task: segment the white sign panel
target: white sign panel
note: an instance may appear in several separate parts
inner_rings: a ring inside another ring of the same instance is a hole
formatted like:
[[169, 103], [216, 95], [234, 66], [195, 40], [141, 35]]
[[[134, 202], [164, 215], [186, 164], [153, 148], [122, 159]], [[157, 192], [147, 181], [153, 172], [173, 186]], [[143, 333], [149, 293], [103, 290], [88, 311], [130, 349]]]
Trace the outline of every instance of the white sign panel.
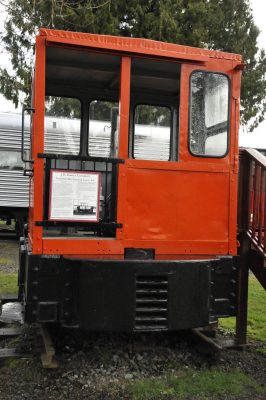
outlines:
[[50, 193], [49, 216], [49, 220], [60, 221], [58, 220], [69, 221], [77, 221], [98, 222], [99, 218], [100, 183], [100, 173], [85, 172], [77, 171], [55, 170], [51, 170], [50, 181]]

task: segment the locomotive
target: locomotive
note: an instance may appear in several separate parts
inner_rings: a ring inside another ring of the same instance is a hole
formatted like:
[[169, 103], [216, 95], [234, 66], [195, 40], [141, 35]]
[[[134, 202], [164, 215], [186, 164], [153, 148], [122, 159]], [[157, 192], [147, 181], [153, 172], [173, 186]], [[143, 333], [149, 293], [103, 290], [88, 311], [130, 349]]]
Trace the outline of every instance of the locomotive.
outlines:
[[30, 183], [28, 233], [20, 243], [19, 298], [24, 305], [26, 322], [56, 323], [66, 327], [76, 327], [90, 331], [173, 331], [207, 326], [218, 318], [236, 315], [236, 277], [239, 264], [237, 253], [237, 222], [238, 136], [241, 72], [244, 64], [240, 55], [147, 40], [42, 29], [36, 39], [36, 60], [32, 83], [30, 150], [25, 156], [25, 126], [22, 127], [22, 151]]

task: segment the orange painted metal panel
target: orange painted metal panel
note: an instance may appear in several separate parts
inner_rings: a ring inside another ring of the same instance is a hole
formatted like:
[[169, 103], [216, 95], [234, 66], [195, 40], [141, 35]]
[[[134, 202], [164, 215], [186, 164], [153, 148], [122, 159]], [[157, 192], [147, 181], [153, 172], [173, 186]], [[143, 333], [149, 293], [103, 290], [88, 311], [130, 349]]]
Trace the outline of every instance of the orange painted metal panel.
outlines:
[[[35, 161], [34, 182], [34, 213], [30, 215], [33, 220], [30, 234], [33, 241], [33, 253], [77, 255], [96, 257], [123, 256], [125, 247], [155, 248], [157, 257], [177, 257], [190, 255], [201, 256], [236, 254], [237, 160], [237, 133], [239, 121], [240, 72], [234, 68], [242, 62], [241, 56], [145, 40], [45, 30], [41, 30], [41, 35], [37, 40], [36, 70], [37, 82], [35, 86], [35, 103], [33, 156]], [[34, 222], [42, 219], [43, 197], [43, 160], [37, 158], [37, 152], [43, 152], [44, 129], [45, 55], [45, 40], [54, 44], [83, 46], [85, 52], [88, 48], [118, 51], [121, 55], [119, 157], [126, 161], [118, 166], [118, 181], [117, 222], [123, 224], [122, 228], [117, 229], [117, 239], [42, 238], [42, 228], [34, 226]], [[128, 159], [128, 152], [130, 89], [130, 74], [131, 58], [133, 54], [164, 58], [187, 60], [181, 68], [179, 148], [178, 161], [152, 161]], [[188, 149], [189, 89], [190, 74], [197, 69], [226, 73], [231, 81], [230, 121], [230, 146], [228, 154], [221, 159], [196, 157], [190, 154]]]
[[41, 28], [40, 31], [40, 35], [46, 37], [47, 42], [52, 42], [66, 44], [71, 44], [81, 46], [87, 46], [99, 49], [114, 50], [121, 52], [125, 52], [149, 55], [173, 58], [192, 61], [205, 61], [210, 58], [211, 59], [231, 60], [237, 63], [236, 65], [242, 64], [242, 57], [238, 54], [228, 53], [224, 52], [192, 47], [175, 44], [156, 41], [147, 39], [118, 37], [107, 35], [99, 35], [87, 33], [53, 30]]
[[[124, 159], [128, 157], [129, 129], [129, 121], [130, 99], [130, 85], [131, 63], [131, 58], [127, 57], [122, 57], [121, 62], [120, 87], [120, 95], [119, 102], [120, 110], [119, 133], [119, 158]], [[118, 182], [117, 205], [117, 222], [124, 220], [124, 211], [125, 209], [123, 203], [126, 196], [126, 168], [124, 164], [120, 164], [118, 167]], [[123, 237], [123, 230], [119, 229], [117, 232], [117, 237], [118, 239]]]
[[230, 122], [231, 139], [230, 154], [230, 190], [229, 213], [229, 254], [237, 254], [237, 244], [236, 240], [237, 234], [237, 218], [238, 196], [238, 170], [239, 160], [238, 139], [238, 135], [240, 123], [240, 98], [241, 76], [241, 70], [234, 72], [232, 79], [232, 94]]
[[189, 254], [194, 256], [199, 255], [209, 256], [214, 255], [223, 255], [227, 254], [228, 245], [228, 241], [202, 240], [143, 240], [123, 239], [119, 240], [115, 239], [112, 240], [108, 239], [95, 240], [66, 238], [56, 238], [50, 239], [47, 238], [43, 240], [43, 254], [75, 255], [82, 255], [83, 257], [86, 251], [87, 258], [94, 258], [94, 254], [99, 256], [114, 255], [124, 255], [124, 248], [128, 247], [139, 248], [155, 248], [157, 256], [161, 254], [162, 260], [165, 255], [169, 260], [169, 255], [174, 255], [175, 257]]
[[34, 168], [32, 181], [31, 184], [31, 196], [33, 204], [32, 204], [29, 218], [30, 224], [30, 234], [32, 250], [34, 254], [42, 254], [42, 227], [35, 226], [35, 221], [42, 220], [43, 214], [43, 193], [44, 163], [43, 159], [39, 159], [36, 155], [40, 152], [43, 152], [44, 146], [44, 110], [45, 88], [45, 38], [40, 36], [36, 40], [36, 57], [35, 68], [34, 91], [34, 100], [33, 107], [35, 111], [33, 115], [32, 138], [32, 158], [34, 162], [33, 168]]
[[[153, 240], [186, 240], [190, 241], [197, 240], [224, 241], [228, 240], [228, 229], [229, 173], [209, 173], [174, 171], [135, 170], [130, 169], [127, 174], [127, 196], [125, 204], [126, 209], [124, 223], [125, 238], [130, 239]], [[134, 215], [134, 222], [131, 220]]]

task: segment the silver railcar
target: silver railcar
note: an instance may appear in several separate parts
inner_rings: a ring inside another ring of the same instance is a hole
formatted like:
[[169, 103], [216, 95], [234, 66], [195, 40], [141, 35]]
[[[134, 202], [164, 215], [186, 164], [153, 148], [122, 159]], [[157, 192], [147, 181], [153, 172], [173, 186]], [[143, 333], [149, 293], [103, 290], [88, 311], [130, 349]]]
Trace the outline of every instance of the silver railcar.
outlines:
[[[29, 193], [29, 182], [28, 177], [24, 176], [24, 164], [21, 159], [21, 114], [1, 113], [0, 116], [0, 218], [6, 220], [7, 224], [10, 224], [13, 218], [16, 222], [16, 228], [18, 233], [20, 233], [22, 229], [28, 213]], [[25, 134], [26, 132], [25, 148], [27, 148], [29, 143], [29, 118], [25, 118]]]

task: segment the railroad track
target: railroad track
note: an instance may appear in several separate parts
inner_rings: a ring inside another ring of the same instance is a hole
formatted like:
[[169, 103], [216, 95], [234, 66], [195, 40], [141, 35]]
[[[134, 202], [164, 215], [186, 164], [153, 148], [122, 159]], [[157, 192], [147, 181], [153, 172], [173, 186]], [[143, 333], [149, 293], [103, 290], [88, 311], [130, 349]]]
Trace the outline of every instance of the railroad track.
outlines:
[[15, 230], [1, 229], [0, 230], [0, 240], [18, 240], [18, 238]]
[[[0, 339], [1, 343], [7, 339], [17, 337], [23, 334], [23, 329], [21, 324], [22, 320], [20, 313], [19, 307], [16, 306], [17, 297], [12, 295], [5, 295], [1, 296], [0, 303]], [[11, 348], [4, 346], [0, 348], [0, 359], [12, 357], [23, 357], [24, 355], [14, 347]]]
[[[8, 312], [3, 308], [8, 305], [15, 305], [19, 304], [16, 297], [8, 296], [2, 296], [1, 301], [4, 312], [1, 317], [1, 308], [0, 311], [0, 359], [13, 358], [32, 358], [30, 354], [19, 351], [17, 348], [1, 347], [1, 342], [16, 337], [21, 336], [25, 331], [23, 324], [19, 326], [14, 326], [14, 319], [16, 323], [19, 317], [17, 312], [12, 311], [12, 306]], [[193, 349], [204, 355], [217, 357], [219, 358], [221, 353], [228, 348], [236, 347], [233, 340], [218, 341], [215, 337], [214, 331], [210, 330], [208, 331], [201, 329], [194, 329], [186, 333], [186, 339]], [[41, 361], [44, 368], [58, 368], [58, 363], [56, 359], [56, 352], [53, 343], [52, 336], [46, 324], [39, 324], [38, 332], [41, 336], [43, 344], [43, 351], [40, 355]], [[129, 345], [130, 347], [129, 352], [131, 353], [147, 351], [153, 349], [155, 344], [151, 344], [149, 340], [147, 343], [141, 343], [132, 336]], [[22, 318], [21, 316], [20, 322], [22, 322]], [[155, 347], [159, 350], [158, 346]], [[159, 346], [161, 350], [163, 349]]]
[[[1, 347], [1, 343], [6, 340], [23, 335], [25, 330], [23, 324], [23, 318], [21, 306], [16, 296], [8, 295], [0, 297], [0, 359], [13, 358], [31, 358], [30, 354], [22, 352], [15, 347], [7, 347], [5, 346]], [[55, 351], [49, 330], [47, 329], [46, 325], [42, 324], [38, 327], [43, 341], [43, 348], [44, 350], [41, 354], [41, 360], [44, 368], [57, 368], [58, 364], [55, 357]]]

